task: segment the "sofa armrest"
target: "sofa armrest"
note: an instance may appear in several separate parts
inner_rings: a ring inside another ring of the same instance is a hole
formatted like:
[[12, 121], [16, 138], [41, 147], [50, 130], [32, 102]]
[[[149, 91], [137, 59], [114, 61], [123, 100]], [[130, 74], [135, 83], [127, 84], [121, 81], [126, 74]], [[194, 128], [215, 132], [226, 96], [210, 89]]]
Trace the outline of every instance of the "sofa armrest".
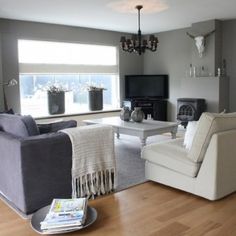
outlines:
[[24, 194], [21, 167], [21, 160], [20, 156], [21, 150], [21, 138], [5, 132], [0, 131], [0, 148], [1, 152], [0, 157], [0, 191], [14, 206], [18, 208], [20, 206], [24, 207], [24, 198], [22, 197]]
[[208, 199], [214, 200], [219, 199], [223, 197], [236, 190], [236, 174], [235, 170], [236, 166], [236, 157], [235, 159], [236, 149], [235, 141], [236, 139], [236, 129], [232, 129], [234, 130], [225, 131], [214, 134], [211, 139], [204, 158], [202, 165], [198, 174], [198, 182], [202, 184], [197, 185], [196, 191], [200, 192], [203, 196], [206, 195]]
[[71, 180], [72, 152], [71, 143], [69, 137], [63, 133], [53, 133], [34, 136], [23, 138], [19, 138], [0, 131], [1, 166], [0, 164], [0, 188], [9, 200], [21, 211], [26, 214], [29, 214], [44, 206], [51, 203], [53, 198], [66, 198], [71, 197]]
[[39, 129], [40, 134], [48, 133], [52, 132], [56, 132], [62, 129], [71, 128], [76, 127], [77, 125], [77, 121], [73, 120], [69, 120], [67, 121], [62, 121], [53, 123], [45, 124], [37, 124], [37, 125]]
[[21, 141], [21, 147], [22, 167], [23, 183], [25, 194], [26, 208], [29, 213], [52, 202], [53, 198], [67, 198], [71, 197], [71, 179], [72, 157], [72, 149], [69, 137], [63, 133], [50, 133], [27, 138]]

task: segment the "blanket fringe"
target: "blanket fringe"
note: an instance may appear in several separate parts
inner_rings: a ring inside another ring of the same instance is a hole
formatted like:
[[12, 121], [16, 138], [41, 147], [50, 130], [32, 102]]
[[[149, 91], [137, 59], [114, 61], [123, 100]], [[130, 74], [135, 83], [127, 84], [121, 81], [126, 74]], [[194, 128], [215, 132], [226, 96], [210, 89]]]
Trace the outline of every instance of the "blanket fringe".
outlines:
[[72, 178], [72, 189], [73, 189], [72, 193], [72, 197], [74, 198], [81, 197], [85, 197], [94, 199], [97, 196], [106, 194], [110, 193], [114, 191], [116, 186], [116, 181], [115, 183], [116, 177], [115, 168], [111, 168], [113, 169], [98, 171], [93, 173], [89, 173], [85, 175], [77, 177]]

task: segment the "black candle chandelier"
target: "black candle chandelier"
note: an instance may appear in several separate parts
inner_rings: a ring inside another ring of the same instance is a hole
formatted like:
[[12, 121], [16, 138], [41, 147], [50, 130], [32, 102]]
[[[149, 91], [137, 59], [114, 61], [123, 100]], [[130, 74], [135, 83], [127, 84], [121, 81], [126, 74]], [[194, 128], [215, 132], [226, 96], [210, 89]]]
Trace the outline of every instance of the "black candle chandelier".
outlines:
[[142, 5], [138, 5], [135, 7], [138, 11], [138, 34], [136, 35], [132, 35], [131, 39], [126, 39], [125, 35], [121, 37], [120, 42], [122, 50], [130, 53], [135, 52], [139, 54], [140, 55], [145, 52], [146, 49], [151, 51], [153, 52], [157, 50], [158, 40], [158, 38], [153, 35], [151, 35], [149, 36], [149, 40], [143, 39], [142, 41], [142, 36], [140, 28], [140, 11], [143, 7]]

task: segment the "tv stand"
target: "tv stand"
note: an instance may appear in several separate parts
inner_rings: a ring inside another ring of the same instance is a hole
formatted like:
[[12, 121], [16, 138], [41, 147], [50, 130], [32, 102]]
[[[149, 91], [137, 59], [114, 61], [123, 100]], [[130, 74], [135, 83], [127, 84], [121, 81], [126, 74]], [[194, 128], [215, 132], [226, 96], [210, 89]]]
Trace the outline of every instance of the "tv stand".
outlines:
[[123, 102], [123, 106], [129, 107], [129, 109], [134, 110], [134, 107], [141, 107], [145, 115], [145, 119], [147, 119], [147, 116], [149, 113], [154, 120], [167, 121], [167, 100], [157, 99], [146, 99], [136, 98], [134, 99], [125, 99]]

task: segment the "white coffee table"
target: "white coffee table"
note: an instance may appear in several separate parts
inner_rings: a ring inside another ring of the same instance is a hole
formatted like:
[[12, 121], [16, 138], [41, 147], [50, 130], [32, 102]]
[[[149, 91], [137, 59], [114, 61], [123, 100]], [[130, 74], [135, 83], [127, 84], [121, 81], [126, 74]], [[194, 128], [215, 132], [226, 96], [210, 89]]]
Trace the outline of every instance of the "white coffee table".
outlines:
[[176, 135], [178, 127], [178, 123], [174, 122], [167, 122], [152, 120], [143, 120], [143, 122], [139, 123], [131, 121], [125, 121], [121, 120], [119, 116], [116, 116], [112, 117], [101, 118], [97, 119], [85, 120], [82, 121], [86, 124], [99, 124], [110, 125], [112, 126], [114, 131], [117, 135], [117, 138], [119, 138], [120, 134], [124, 134], [139, 137], [141, 141], [142, 147], [146, 145], [146, 139], [150, 136], [158, 135], [161, 134], [169, 132], [171, 133], [173, 139], [176, 138]]

